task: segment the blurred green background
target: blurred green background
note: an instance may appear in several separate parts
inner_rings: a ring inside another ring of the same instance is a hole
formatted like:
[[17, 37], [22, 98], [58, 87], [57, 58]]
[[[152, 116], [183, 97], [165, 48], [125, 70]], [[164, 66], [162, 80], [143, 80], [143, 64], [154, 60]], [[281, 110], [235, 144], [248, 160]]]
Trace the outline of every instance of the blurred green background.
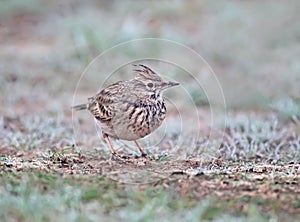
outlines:
[[[83, 1], [69, 0], [65, 1], [17, 0], [1, 1], [0, 16], [0, 81], [1, 87], [0, 112], [11, 115], [45, 111], [55, 112], [68, 109], [72, 103], [71, 99], [80, 74], [94, 57], [119, 43], [137, 38], [152, 37], [169, 39], [185, 45], [197, 51], [209, 64], [215, 72], [224, 90], [227, 105], [229, 109], [253, 109], [276, 110], [286, 116], [299, 116], [300, 84], [300, 16], [299, 12], [300, 2], [296, 0], [282, 1], [225, 1], [100, 1]], [[99, 70], [99, 74], [85, 81], [86, 86], [84, 96], [89, 96], [95, 93], [94, 86], [100, 87], [96, 80], [106, 77], [105, 70]], [[197, 105], [206, 105], [206, 98], [202, 91], [190, 91]], [[182, 55], [178, 55], [179, 61]]]

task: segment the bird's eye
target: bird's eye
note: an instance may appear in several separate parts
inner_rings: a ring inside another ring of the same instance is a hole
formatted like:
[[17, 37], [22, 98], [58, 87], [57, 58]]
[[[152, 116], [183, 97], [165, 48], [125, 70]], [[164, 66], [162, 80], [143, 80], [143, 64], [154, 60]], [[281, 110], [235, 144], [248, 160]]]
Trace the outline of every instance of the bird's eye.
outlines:
[[147, 87], [152, 88], [154, 86], [153, 83], [149, 83], [148, 82]]

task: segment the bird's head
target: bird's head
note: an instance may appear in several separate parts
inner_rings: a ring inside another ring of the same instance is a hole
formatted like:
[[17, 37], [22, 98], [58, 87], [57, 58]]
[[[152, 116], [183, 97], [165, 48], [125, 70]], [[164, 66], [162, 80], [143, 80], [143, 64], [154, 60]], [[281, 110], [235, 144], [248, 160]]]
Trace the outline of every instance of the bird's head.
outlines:
[[161, 78], [161, 77], [148, 67], [144, 65], [140, 64], [138, 65], [134, 65], [135, 67], [134, 71], [138, 72], [134, 79], [135, 80], [137, 84], [136, 86], [137, 88], [141, 88], [147, 95], [158, 97], [162, 91], [168, 88], [179, 85], [180, 84], [176, 82], [166, 81]]

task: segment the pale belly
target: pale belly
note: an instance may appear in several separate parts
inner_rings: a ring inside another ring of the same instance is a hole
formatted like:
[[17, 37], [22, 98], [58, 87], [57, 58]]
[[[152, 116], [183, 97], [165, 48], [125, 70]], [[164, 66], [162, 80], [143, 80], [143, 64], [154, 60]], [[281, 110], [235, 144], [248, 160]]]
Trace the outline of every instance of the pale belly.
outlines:
[[125, 112], [121, 112], [116, 115], [109, 125], [103, 123], [99, 123], [101, 128], [103, 132], [114, 138], [119, 139], [131, 141], [140, 139], [150, 134], [158, 128], [162, 123], [165, 118], [166, 114], [166, 110], [164, 104], [162, 109], [161, 107], [154, 109], [153, 106], [151, 110], [144, 108], [137, 109], [132, 115], [128, 115], [133, 111], [129, 109]]

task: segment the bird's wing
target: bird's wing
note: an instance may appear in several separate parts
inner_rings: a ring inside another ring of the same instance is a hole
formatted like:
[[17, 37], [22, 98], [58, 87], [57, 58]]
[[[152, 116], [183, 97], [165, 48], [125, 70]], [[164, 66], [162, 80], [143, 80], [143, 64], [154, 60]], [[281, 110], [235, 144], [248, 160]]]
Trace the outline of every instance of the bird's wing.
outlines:
[[122, 81], [119, 81], [107, 87], [101, 91], [95, 96], [89, 99], [88, 108], [89, 111], [93, 114], [96, 119], [102, 122], [110, 121], [113, 117], [115, 113], [114, 110], [114, 104], [118, 98], [119, 93], [122, 88]]

